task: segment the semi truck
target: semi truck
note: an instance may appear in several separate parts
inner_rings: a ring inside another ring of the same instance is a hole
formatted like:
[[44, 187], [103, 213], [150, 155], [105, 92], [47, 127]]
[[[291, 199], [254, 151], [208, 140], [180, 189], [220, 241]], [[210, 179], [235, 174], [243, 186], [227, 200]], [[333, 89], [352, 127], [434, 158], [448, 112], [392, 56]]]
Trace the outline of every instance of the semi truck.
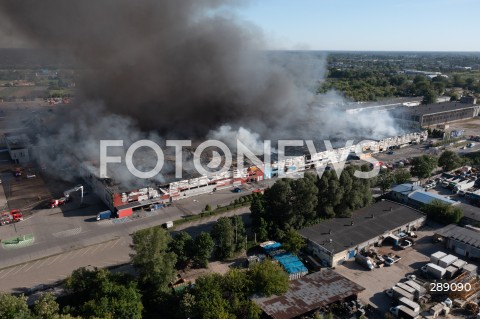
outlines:
[[18, 222], [23, 220], [23, 216], [19, 210], [18, 209], [14, 209], [9, 212], [7, 211], [0, 213], [0, 225], [6, 225], [12, 223]]
[[105, 211], [98, 213], [96, 217], [97, 221], [108, 219], [112, 218], [112, 212], [110, 210], [106, 210], [108, 211]]
[[420, 314], [416, 313], [407, 307], [403, 305], [398, 305], [400, 306], [392, 307], [391, 306], [390, 311], [396, 318], [411, 319], [415, 319], [419, 317], [419, 315]]

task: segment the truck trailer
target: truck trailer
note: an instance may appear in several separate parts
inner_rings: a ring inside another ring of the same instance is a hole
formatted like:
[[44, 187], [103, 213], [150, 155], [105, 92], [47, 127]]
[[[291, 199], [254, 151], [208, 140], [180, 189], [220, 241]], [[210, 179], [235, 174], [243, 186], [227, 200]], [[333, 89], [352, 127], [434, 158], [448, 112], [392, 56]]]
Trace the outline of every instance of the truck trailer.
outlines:
[[106, 210], [108, 211], [105, 211], [98, 213], [96, 217], [97, 221], [108, 219], [112, 218], [112, 212], [110, 210]]
[[446, 272], [446, 269], [440, 266], [436, 265], [432, 263], [428, 263], [428, 264], [422, 267], [422, 271], [427, 274], [434, 278], [438, 279], [442, 279], [444, 276]]
[[392, 290], [393, 298], [397, 299], [397, 300], [403, 297], [413, 301], [415, 298], [413, 294], [405, 290], [400, 287], [396, 286], [395, 286], [390, 290]]
[[400, 298], [399, 299], [399, 304], [404, 306], [408, 308], [414, 312], [418, 314], [420, 311], [420, 305], [417, 303], [408, 299], [402, 297]]
[[405, 282], [405, 284], [415, 289], [416, 293], [416, 296], [418, 296], [418, 298], [426, 294], [426, 288], [424, 287], [412, 280], [409, 280]]
[[419, 317], [419, 315], [420, 314], [416, 313], [407, 307], [403, 305], [398, 305], [400, 306], [392, 307], [391, 306], [390, 311], [396, 318], [411, 319], [415, 319]]

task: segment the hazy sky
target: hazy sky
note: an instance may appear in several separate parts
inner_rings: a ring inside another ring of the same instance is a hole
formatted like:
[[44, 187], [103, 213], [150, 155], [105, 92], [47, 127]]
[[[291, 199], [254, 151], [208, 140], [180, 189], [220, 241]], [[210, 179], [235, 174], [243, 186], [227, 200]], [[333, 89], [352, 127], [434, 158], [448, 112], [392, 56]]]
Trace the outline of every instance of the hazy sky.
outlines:
[[480, 0], [253, 0], [239, 10], [239, 14], [245, 19], [251, 21], [263, 29], [268, 40], [270, 48], [279, 49], [344, 50], [453, 51], [480, 51], [480, 44], [478, 40]]
[[[480, 0], [245, 0], [234, 10], [241, 18], [256, 25], [264, 32], [269, 49], [336, 50], [427, 51], [480, 51], [480, 44], [478, 40]], [[20, 37], [16, 28], [12, 27], [0, 19], [0, 47], [9, 47], [30, 46], [31, 44]]]

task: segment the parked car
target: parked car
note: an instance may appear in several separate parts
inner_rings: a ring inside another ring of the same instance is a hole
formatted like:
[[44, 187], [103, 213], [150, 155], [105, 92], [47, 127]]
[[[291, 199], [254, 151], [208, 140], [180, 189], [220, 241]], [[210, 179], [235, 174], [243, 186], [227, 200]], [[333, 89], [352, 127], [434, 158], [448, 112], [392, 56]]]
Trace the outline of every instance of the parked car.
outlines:
[[402, 249], [407, 249], [407, 248], [412, 246], [414, 244], [409, 240], [404, 240], [400, 243], [399, 247]]
[[387, 256], [384, 256], [385, 264], [389, 266], [393, 265], [396, 262], [393, 259]]

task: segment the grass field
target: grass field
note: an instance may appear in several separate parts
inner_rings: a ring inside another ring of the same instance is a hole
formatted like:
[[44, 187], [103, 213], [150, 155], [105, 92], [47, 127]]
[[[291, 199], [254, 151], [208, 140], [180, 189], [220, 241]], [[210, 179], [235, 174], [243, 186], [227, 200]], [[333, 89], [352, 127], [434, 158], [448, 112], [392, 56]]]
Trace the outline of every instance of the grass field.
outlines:
[[30, 87], [0, 87], [0, 97], [5, 99], [6, 98], [14, 96], [17, 98], [21, 98], [25, 96], [35, 96], [42, 97], [47, 94], [48, 88], [49, 87], [43, 86], [32, 86]]

